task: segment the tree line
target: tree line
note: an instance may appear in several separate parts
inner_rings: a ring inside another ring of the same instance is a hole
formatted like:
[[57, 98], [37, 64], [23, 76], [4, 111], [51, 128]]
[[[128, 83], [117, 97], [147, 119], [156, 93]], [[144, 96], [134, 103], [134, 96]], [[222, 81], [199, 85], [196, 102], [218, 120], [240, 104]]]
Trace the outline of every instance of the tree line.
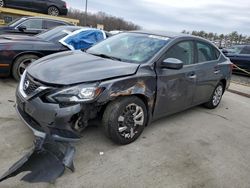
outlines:
[[[97, 27], [98, 23], [99, 24], [104, 26], [104, 30], [108, 31], [115, 30], [137, 30], [142, 28], [138, 25], [133, 23], [134, 22], [127, 21], [122, 18], [107, 14], [107, 13], [102, 12], [92, 13], [88, 12], [87, 17], [87, 22], [85, 25], [85, 12], [81, 11], [82, 10], [73, 9], [71, 8], [68, 13], [68, 17], [71, 18], [80, 20], [80, 21], [79, 25], [84, 26]], [[212, 32], [198, 31], [189, 31], [183, 30], [182, 33], [196, 35], [194, 36], [199, 36], [209, 40], [215, 43], [217, 46], [222, 47], [226, 47], [237, 44], [243, 44], [250, 43], [250, 36], [245, 36], [247, 35], [240, 34], [236, 31], [234, 31], [228, 34], [220, 34]]]
[[85, 12], [81, 11], [82, 10], [70, 9], [68, 13], [67, 17], [80, 20], [80, 24], [78, 25], [84, 26], [97, 27], [98, 23], [99, 24], [104, 26], [104, 30], [108, 31], [115, 30], [137, 30], [141, 28], [140, 26], [128, 21], [124, 20], [123, 18], [117, 17], [107, 14], [103, 12], [91, 13], [87, 13], [87, 22], [85, 26]]
[[195, 35], [196, 36], [202, 37], [209, 40], [213, 42], [220, 47], [226, 47], [231, 46], [237, 44], [245, 44], [250, 43], [250, 36], [245, 36], [247, 35], [240, 34], [236, 31], [234, 31], [228, 34], [219, 34], [211, 32], [199, 31], [189, 31], [183, 30], [182, 33]]

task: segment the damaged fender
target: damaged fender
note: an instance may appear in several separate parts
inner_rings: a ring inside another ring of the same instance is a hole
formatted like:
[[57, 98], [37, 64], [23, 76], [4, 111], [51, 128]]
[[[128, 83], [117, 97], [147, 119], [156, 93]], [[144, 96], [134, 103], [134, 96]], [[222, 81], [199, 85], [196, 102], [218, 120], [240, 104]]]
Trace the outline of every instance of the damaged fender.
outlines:
[[119, 97], [124, 97], [134, 95], [138, 96], [140, 99], [144, 101], [148, 109], [148, 123], [150, 122], [152, 118], [152, 114], [154, 110], [154, 106], [156, 93], [156, 88], [157, 88], [155, 80], [156, 80], [156, 75], [152, 74], [152, 72], [151, 68], [141, 66], [138, 70], [136, 74], [128, 77], [123, 77], [105, 81], [101, 83], [100, 87], [106, 88], [105, 90], [96, 101], [97, 104], [104, 104], [109, 102], [110, 101], [114, 100]]

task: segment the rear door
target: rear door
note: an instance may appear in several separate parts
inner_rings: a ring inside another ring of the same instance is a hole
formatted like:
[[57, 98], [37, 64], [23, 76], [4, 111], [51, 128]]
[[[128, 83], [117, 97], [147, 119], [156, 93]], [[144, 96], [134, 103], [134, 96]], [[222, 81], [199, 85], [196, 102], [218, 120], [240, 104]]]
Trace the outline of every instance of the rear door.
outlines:
[[43, 12], [47, 11], [47, 0], [29, 0], [31, 3], [31, 9], [37, 12]]
[[[185, 109], [191, 106], [195, 89], [196, 82], [195, 63], [194, 49], [195, 49], [193, 40], [185, 40], [173, 45], [163, 56], [157, 64], [156, 68], [157, 76], [157, 94], [154, 115], [155, 118], [159, 118], [163, 116], [177, 112]], [[184, 65], [183, 69], [177, 70], [161, 68], [160, 64], [163, 60], [168, 58], [175, 58], [183, 61]]]
[[197, 41], [195, 42], [196, 50], [196, 63], [195, 70], [197, 78], [197, 83], [196, 87], [193, 101], [194, 105], [202, 103], [207, 102], [210, 98], [216, 85], [217, 85], [219, 81], [222, 77], [221, 66], [219, 63], [219, 57], [220, 53], [215, 47], [208, 43], [203, 41]]

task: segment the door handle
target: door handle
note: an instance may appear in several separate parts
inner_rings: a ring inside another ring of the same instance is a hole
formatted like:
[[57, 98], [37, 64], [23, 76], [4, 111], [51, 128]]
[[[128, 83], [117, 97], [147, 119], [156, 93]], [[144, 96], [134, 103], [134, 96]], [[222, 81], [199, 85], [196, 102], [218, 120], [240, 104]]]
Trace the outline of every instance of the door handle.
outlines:
[[194, 74], [190, 75], [187, 77], [191, 79], [196, 79], [198, 77]]
[[220, 73], [220, 70], [215, 70], [214, 73], [216, 74]]
[[196, 76], [195, 72], [191, 72], [188, 74], [188, 78], [191, 79], [196, 79], [197, 75]]
[[216, 74], [220, 73], [220, 68], [217, 64], [214, 68], [214, 74]]

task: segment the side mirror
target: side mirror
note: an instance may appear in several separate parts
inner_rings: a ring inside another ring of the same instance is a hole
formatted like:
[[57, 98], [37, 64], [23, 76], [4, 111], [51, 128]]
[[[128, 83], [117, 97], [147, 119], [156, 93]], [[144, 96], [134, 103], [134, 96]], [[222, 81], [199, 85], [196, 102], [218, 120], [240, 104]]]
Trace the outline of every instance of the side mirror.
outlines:
[[26, 26], [18, 26], [18, 30], [22, 32], [26, 30], [27, 29]]
[[174, 69], [178, 70], [182, 68], [184, 64], [181, 60], [174, 58], [169, 58], [165, 59], [161, 64], [161, 67], [164, 68], [170, 69]]

